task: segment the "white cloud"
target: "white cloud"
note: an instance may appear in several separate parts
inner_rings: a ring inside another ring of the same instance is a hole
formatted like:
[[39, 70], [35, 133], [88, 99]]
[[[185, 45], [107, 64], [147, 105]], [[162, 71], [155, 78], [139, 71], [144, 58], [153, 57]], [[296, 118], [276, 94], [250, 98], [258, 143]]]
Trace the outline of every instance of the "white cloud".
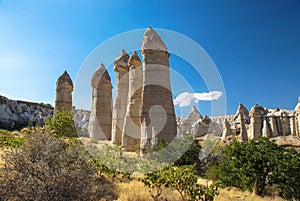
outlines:
[[223, 92], [217, 91], [209, 91], [211, 92], [196, 93], [184, 92], [178, 95], [173, 101], [174, 101], [174, 105], [179, 105], [179, 107], [183, 107], [191, 105], [193, 103], [198, 103], [199, 100], [206, 101], [218, 100], [223, 94]]

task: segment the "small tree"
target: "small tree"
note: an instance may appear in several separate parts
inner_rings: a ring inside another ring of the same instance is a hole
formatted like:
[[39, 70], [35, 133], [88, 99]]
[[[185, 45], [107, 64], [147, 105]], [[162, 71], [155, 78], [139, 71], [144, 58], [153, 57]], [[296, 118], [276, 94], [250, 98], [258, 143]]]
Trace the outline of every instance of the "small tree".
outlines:
[[267, 189], [272, 187], [278, 190], [283, 198], [290, 200], [295, 199], [300, 199], [300, 155], [296, 150], [283, 148], [266, 138], [261, 137], [256, 141], [252, 140], [247, 144], [235, 141], [224, 148], [224, 159], [218, 166], [219, 177], [223, 186], [234, 186], [244, 190], [253, 191], [259, 195], [265, 194]]
[[73, 111], [63, 110], [56, 113], [53, 118], [48, 118], [45, 123], [48, 128], [56, 135], [54, 136], [60, 137], [64, 136], [65, 137], [78, 137], [76, 129], [72, 112]]
[[10, 151], [4, 156], [5, 166], [0, 173], [0, 199], [9, 200], [94, 200], [98, 200], [102, 197], [113, 197], [112, 191], [107, 186], [107, 182], [100, 178], [95, 178], [95, 168], [90, 162], [90, 156], [85, 152], [83, 148], [77, 140], [70, 140], [68, 141], [55, 138], [51, 134], [44, 133], [42, 134], [29, 134], [27, 140], [20, 148]]
[[159, 200], [162, 192], [163, 186], [172, 188], [176, 190], [180, 195], [183, 201], [188, 200], [212, 201], [214, 200], [214, 196], [218, 194], [218, 184], [214, 184], [208, 188], [204, 187], [197, 183], [198, 178], [195, 174], [194, 166], [190, 165], [185, 165], [187, 166], [182, 166], [178, 167], [174, 166], [169, 166], [159, 171], [154, 172], [145, 174], [145, 177], [140, 179], [144, 184], [145, 186], [149, 187], [149, 191], [151, 196], [154, 200]]

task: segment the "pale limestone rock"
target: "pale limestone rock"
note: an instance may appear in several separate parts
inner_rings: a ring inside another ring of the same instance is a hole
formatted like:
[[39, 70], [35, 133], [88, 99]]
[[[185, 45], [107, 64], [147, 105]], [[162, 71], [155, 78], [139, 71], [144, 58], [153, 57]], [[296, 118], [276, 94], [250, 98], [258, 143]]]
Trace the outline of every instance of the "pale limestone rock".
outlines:
[[240, 138], [239, 136], [240, 141], [245, 142], [249, 141], [248, 140], [247, 130], [246, 128], [245, 121], [244, 117], [245, 119], [245, 115], [244, 113], [245, 111], [242, 107], [239, 112], [240, 114]]
[[192, 108], [187, 118], [182, 120], [179, 125], [179, 136], [180, 136], [185, 133], [191, 133], [191, 129], [193, 124], [199, 120], [203, 119], [202, 115], [200, 113], [195, 106], [192, 106]]
[[300, 95], [298, 98], [298, 103], [295, 108], [296, 116], [296, 135], [300, 137]]
[[231, 128], [231, 126], [228, 120], [226, 119], [225, 118], [223, 126], [223, 130], [222, 137], [221, 137], [224, 141], [228, 136], [232, 135]]
[[270, 137], [270, 132], [268, 119], [265, 117], [263, 123], [262, 136], [265, 137]]
[[125, 118], [122, 140], [122, 146], [128, 151], [135, 151], [139, 150], [140, 146], [141, 136], [141, 131], [140, 112], [142, 101], [142, 94], [143, 78], [142, 63], [136, 51], [130, 57], [128, 61], [129, 71], [129, 88], [127, 102], [128, 103]]
[[291, 133], [290, 125], [289, 114], [285, 111], [283, 115], [283, 121], [285, 133], [286, 135], [290, 135]]
[[207, 116], [205, 115], [204, 117], [196, 122], [192, 125], [191, 133], [196, 137], [200, 137], [205, 135], [209, 133], [209, 131], [211, 124], [211, 119]]
[[291, 133], [293, 136], [297, 136], [297, 133], [296, 120], [295, 112], [294, 111], [291, 115], [290, 113], [290, 125]]
[[240, 103], [237, 110], [235, 116], [234, 114], [233, 121], [238, 124], [239, 124], [241, 120], [241, 115], [243, 115], [243, 120], [244, 118], [245, 123], [249, 124], [250, 122], [249, 112], [245, 106], [241, 103]]
[[72, 97], [73, 87], [73, 83], [68, 73], [65, 71], [58, 79], [56, 83], [56, 96], [55, 105], [54, 114], [64, 109], [65, 110], [73, 111], [72, 110]]
[[128, 74], [129, 69], [127, 63], [128, 63], [129, 55], [124, 51], [126, 50], [122, 50], [118, 57], [115, 59], [114, 64], [114, 70], [116, 73], [116, 91], [113, 109], [112, 128], [112, 143], [121, 145], [122, 141], [122, 133], [124, 125], [124, 120], [126, 112], [127, 106], [127, 102], [129, 83], [129, 72]]
[[141, 50], [143, 58], [144, 69], [143, 76], [142, 102], [141, 115], [141, 123], [142, 127], [141, 140], [141, 149], [144, 150], [155, 145], [151, 145], [151, 141], [158, 141], [151, 138], [163, 138], [165, 141], [170, 142], [177, 136], [177, 130], [175, 114], [172, 96], [172, 93], [170, 81], [170, 73], [169, 54], [165, 45], [157, 33], [151, 28], [149, 28], [145, 31], [142, 43]]
[[109, 75], [104, 65], [102, 63], [99, 68], [93, 73], [91, 81], [92, 90], [92, 108], [89, 120], [88, 132], [90, 138], [94, 138], [102, 140], [111, 140], [112, 114], [112, 89], [111, 80]]
[[155, 50], [167, 52], [168, 51], [166, 46], [162, 40], [161, 39], [159, 35], [150, 27], [145, 32], [142, 41], [142, 45], [141, 49], [144, 50]]
[[254, 139], [258, 139], [261, 134], [262, 136], [262, 129], [263, 119], [263, 115], [267, 113], [266, 112], [261, 106], [257, 105], [255, 105], [251, 110], [249, 114], [250, 118], [250, 131], [248, 135], [248, 137], [250, 140]]
[[270, 119], [271, 131], [271, 137], [277, 137], [279, 134], [278, 133], [276, 116], [273, 114], [269, 114], [271, 115], [268, 115]]

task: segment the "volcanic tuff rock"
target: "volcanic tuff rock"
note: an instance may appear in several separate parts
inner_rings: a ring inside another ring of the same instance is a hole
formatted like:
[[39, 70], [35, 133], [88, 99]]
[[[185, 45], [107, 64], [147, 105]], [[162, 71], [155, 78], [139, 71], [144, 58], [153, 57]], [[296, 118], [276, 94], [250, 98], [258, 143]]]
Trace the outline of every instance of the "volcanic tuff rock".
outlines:
[[0, 96], [0, 128], [3, 129], [11, 130], [20, 129], [27, 126], [40, 126], [44, 124], [45, 119], [49, 116], [49, 117], [53, 116], [53, 108], [51, 105], [40, 103], [36, 103], [24, 101], [15, 100], [11, 100], [3, 96]]

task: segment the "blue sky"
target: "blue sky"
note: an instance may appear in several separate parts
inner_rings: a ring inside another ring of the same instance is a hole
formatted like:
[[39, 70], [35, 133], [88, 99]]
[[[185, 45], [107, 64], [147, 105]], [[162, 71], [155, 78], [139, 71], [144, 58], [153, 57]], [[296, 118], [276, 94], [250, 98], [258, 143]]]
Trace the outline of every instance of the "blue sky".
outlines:
[[[144, 29], [150, 26], [157, 28], [170, 30], [183, 34], [198, 43], [208, 54], [216, 65], [224, 84], [227, 104], [227, 113], [233, 114], [241, 101], [249, 110], [256, 103], [269, 108], [277, 107], [291, 109], [295, 107], [300, 90], [300, 0], [227, 0], [169, 1], [152, 1], [86, 0], [46, 0], [42, 1], [28, 0], [0, 0], [0, 94], [13, 99], [20, 99], [53, 104], [55, 99], [55, 83], [58, 76], [67, 70], [75, 83], [79, 71], [87, 56], [98, 46], [109, 39], [121, 33], [137, 29]], [[201, 93], [209, 91], [201, 77], [197, 76], [187, 62], [171, 55], [171, 68], [188, 80], [195, 92]], [[199, 101], [198, 106], [202, 114], [210, 114], [210, 101]], [[113, 79], [115, 75], [108, 63], [105, 63]], [[141, 42], [141, 37], [136, 39]]]

